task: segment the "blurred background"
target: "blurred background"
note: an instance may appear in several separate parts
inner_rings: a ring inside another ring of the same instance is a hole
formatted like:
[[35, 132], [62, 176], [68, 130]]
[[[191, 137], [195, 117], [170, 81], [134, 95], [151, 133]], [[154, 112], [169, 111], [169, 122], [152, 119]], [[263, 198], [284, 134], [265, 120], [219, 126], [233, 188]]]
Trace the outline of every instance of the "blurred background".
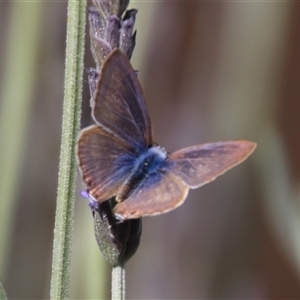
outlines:
[[[153, 122], [155, 141], [171, 152], [190, 145], [224, 140], [247, 139], [258, 142], [258, 148], [247, 161], [201, 189], [191, 191], [183, 206], [165, 215], [144, 218], [141, 244], [136, 254], [126, 265], [127, 299], [300, 299], [300, 214], [299, 191], [300, 165], [300, 3], [288, 1], [277, 2], [187, 1], [132, 1], [130, 7], [139, 9], [136, 23], [137, 43], [132, 60], [134, 68], [140, 70], [140, 79]], [[0, 6], [0, 273], [0, 278], [10, 299], [49, 299], [54, 222], [62, 113], [67, 1], [1, 1]], [[78, 196], [75, 207], [70, 299], [104, 299], [110, 297], [110, 266], [104, 261], [94, 238], [92, 217], [86, 201]], [[82, 127], [91, 124], [87, 78], [85, 73], [82, 115]], [[94, 66], [87, 37], [85, 67]], [[82, 189], [81, 181], [78, 177], [78, 191]]]

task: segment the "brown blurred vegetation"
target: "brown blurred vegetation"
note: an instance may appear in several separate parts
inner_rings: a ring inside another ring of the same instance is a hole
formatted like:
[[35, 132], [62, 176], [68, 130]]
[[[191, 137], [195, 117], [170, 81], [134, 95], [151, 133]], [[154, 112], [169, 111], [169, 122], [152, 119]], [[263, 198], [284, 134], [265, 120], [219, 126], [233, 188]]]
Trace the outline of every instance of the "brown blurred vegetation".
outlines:
[[[214, 182], [196, 191], [191, 191], [187, 200], [182, 207], [165, 215], [144, 219], [141, 246], [126, 267], [128, 299], [300, 299], [300, 225], [299, 188], [300, 166], [300, 2], [197, 2], [181, 1], [132, 2], [130, 7], [138, 8], [137, 23], [137, 42], [132, 61], [134, 67], [140, 71], [140, 78], [153, 122], [156, 141], [170, 152], [194, 144], [234, 139], [249, 139], [258, 143], [258, 149], [247, 161]], [[10, 218], [13, 225], [10, 232], [11, 240], [0, 246], [8, 250], [5, 267], [0, 277], [10, 299], [45, 299], [49, 297], [53, 235], [63, 96], [66, 13], [67, 2], [43, 3], [40, 44], [37, 57], [36, 80], [24, 146], [19, 150], [22, 159], [16, 184], [15, 210]], [[100, 258], [95, 240], [86, 240], [86, 235], [94, 235], [89, 208], [79, 196], [76, 201], [73, 263], [70, 298], [91, 299], [90, 289], [97, 290], [97, 282], [105, 281], [109, 295], [109, 266], [106, 271], [108, 279], [95, 277], [93, 283], [85, 278], [87, 273], [98, 267], [97, 262], [86, 267], [92, 247]], [[5, 77], [5, 47], [9, 31], [9, 19], [13, 2], [0, 2], [0, 90]], [[91, 123], [88, 90], [85, 74], [82, 123], [83, 127]], [[94, 66], [87, 42], [85, 67]], [[10, 128], [5, 128], [6, 135], [10, 135]], [[5, 100], [0, 98], [0, 109]], [[16, 5], [34, 5], [20, 2]], [[28, 34], [24, 31], [24, 44]], [[6, 176], [2, 171], [0, 180]], [[18, 89], [18, 81], [13, 86]]]

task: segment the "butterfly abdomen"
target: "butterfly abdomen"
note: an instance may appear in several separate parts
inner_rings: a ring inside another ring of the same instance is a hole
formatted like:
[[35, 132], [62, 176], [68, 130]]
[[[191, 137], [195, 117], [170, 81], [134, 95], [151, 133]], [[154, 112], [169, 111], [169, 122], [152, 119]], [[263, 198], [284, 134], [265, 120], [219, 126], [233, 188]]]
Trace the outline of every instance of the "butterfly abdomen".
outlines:
[[127, 199], [132, 193], [134, 191], [139, 188], [139, 187], [143, 182], [146, 179], [152, 174], [156, 172], [157, 170], [162, 164], [166, 159], [166, 152], [162, 148], [155, 146], [149, 148], [144, 152], [140, 154], [136, 160], [135, 165], [129, 177], [121, 187], [119, 192], [117, 196], [117, 202], [121, 202]]

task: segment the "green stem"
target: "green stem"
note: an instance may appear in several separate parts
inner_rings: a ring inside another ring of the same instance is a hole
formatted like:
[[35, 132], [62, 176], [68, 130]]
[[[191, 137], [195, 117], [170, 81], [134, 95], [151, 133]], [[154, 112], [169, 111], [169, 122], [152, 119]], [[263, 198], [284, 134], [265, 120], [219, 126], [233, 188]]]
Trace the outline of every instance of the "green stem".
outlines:
[[2, 284], [0, 281], [0, 300], [7, 300], [6, 294]]
[[119, 265], [115, 267], [113, 267], [112, 272], [112, 295], [111, 299], [114, 300], [125, 300], [125, 270], [124, 265]]
[[63, 110], [62, 134], [58, 186], [57, 204], [54, 235], [53, 258], [52, 268], [51, 289], [50, 295], [51, 299], [64, 299], [68, 298], [70, 271], [71, 244], [74, 209], [74, 201], [76, 170], [76, 161], [75, 156], [76, 138], [79, 131], [80, 119], [80, 111], [82, 91], [83, 62], [84, 50], [85, 24], [86, 0], [69, 0], [68, 5], [68, 20], [67, 29], [66, 52], [65, 87], [65, 92]]

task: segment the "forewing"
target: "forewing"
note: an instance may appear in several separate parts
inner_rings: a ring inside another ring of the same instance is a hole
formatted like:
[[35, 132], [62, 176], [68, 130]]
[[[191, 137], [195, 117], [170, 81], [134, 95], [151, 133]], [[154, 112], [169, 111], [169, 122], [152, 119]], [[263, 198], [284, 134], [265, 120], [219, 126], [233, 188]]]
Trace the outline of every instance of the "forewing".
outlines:
[[133, 154], [127, 149], [125, 145], [119, 142], [105, 132], [104, 130], [97, 126], [93, 125], [81, 131], [77, 143], [77, 154], [78, 164], [82, 174], [83, 179], [87, 187], [88, 193], [93, 196], [97, 202], [102, 202], [116, 195], [118, 189], [131, 170], [135, 158]]
[[228, 141], [226, 142], [220, 142], [189, 147], [172, 153], [167, 162], [166, 168], [182, 179], [190, 188], [197, 188], [205, 184], [210, 182], [230, 169], [243, 161], [253, 152], [256, 147], [255, 143], [248, 141]]
[[168, 172], [157, 171], [148, 176], [138, 188], [125, 200], [114, 207], [114, 212], [117, 217], [122, 220], [137, 218], [162, 214], [174, 209], [183, 203], [187, 196], [189, 188], [179, 178]]
[[92, 114], [95, 122], [105, 130], [116, 136], [120, 139], [124, 141], [134, 149], [143, 150], [147, 146], [152, 145], [152, 132], [150, 119], [141, 88], [138, 81], [137, 76], [127, 58], [116, 48], [108, 57], [103, 66], [94, 96], [92, 107]]

